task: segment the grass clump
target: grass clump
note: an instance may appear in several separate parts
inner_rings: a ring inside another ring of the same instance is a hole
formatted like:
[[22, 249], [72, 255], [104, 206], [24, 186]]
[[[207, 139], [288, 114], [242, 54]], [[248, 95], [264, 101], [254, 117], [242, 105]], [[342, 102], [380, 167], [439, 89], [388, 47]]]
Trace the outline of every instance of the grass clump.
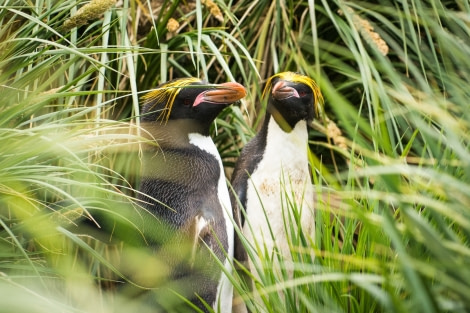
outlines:
[[[276, 257], [265, 256], [258, 288], [268, 312], [468, 312], [470, 304], [469, 132], [468, 88], [470, 68], [468, 6], [457, 1], [430, 2], [426, 1], [373, 3], [333, 1], [197, 1], [107, 2], [106, 9], [80, 23], [67, 24], [95, 1], [6, 1], [0, 5], [0, 178], [0, 290], [3, 311], [54, 312], [75, 311], [106, 312], [134, 309], [143, 303], [125, 305], [102, 288], [128, 277], [111, 259], [119, 257], [119, 243], [112, 247], [73, 227], [82, 218], [110, 217], [110, 221], [123, 220], [138, 230], [139, 224], [124, 212], [139, 212], [134, 188], [138, 186], [140, 129], [140, 95], [168, 79], [192, 75], [216, 83], [233, 79], [247, 86], [248, 95], [241, 105], [223, 111], [213, 128], [214, 137], [229, 175], [241, 147], [253, 136], [263, 116], [263, 103], [259, 102], [266, 78], [277, 72], [291, 70], [307, 74], [318, 82], [325, 98], [324, 118], [316, 121], [310, 133], [313, 181], [317, 187], [315, 237], [293, 244], [294, 263], [282, 267], [280, 272], [271, 271]], [[235, 287], [255, 312], [261, 309], [246, 285], [234, 278]], [[173, 20], [180, 25], [169, 32], [167, 25]], [[284, 272], [293, 268], [293, 278]], [[211, 10], [216, 7], [221, 11], [215, 15]]]

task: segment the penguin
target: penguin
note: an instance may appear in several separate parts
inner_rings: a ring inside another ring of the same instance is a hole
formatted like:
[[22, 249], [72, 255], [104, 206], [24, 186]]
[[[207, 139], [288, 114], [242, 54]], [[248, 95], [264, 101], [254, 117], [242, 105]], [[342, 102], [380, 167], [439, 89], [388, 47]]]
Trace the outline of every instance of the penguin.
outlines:
[[274, 75], [268, 79], [262, 97], [268, 96], [265, 118], [260, 131], [243, 148], [232, 174], [231, 183], [233, 191], [231, 195], [234, 218], [247, 242], [254, 250], [255, 259], [248, 259], [247, 252], [236, 237], [235, 258], [249, 267], [254, 277], [258, 277], [255, 264], [261, 266], [260, 259], [256, 252], [263, 254], [267, 252], [275, 261], [279, 255], [287, 262], [291, 260], [290, 237], [299, 235], [300, 230], [312, 238], [314, 234], [314, 187], [311, 181], [308, 156], [308, 126], [322, 108], [323, 98], [319, 88], [315, 81], [307, 76], [291, 72], [283, 72]]
[[[209, 312], [207, 305], [219, 313], [231, 312], [233, 287], [219, 264], [223, 264], [227, 272], [231, 272], [234, 244], [234, 234], [231, 204], [221, 159], [216, 147], [209, 134], [211, 124], [222, 110], [245, 96], [246, 92], [243, 86], [234, 82], [218, 84], [209, 84], [196, 78], [183, 78], [167, 82], [145, 95], [141, 118], [142, 124], [150, 143], [146, 145], [143, 155], [141, 179], [138, 195], [141, 206], [155, 218], [150, 224], [149, 236], [146, 241], [162, 264], [162, 271], [166, 268], [168, 283], [157, 288], [156, 301], [161, 311], [170, 312], [195, 312], [190, 306], [195, 306], [203, 312]], [[191, 304], [187, 304], [182, 298], [188, 299]]]

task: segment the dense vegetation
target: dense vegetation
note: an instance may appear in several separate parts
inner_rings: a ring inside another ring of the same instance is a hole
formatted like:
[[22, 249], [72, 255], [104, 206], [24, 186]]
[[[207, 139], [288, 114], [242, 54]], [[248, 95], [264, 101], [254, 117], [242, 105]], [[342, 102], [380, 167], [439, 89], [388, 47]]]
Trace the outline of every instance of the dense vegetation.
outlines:
[[[311, 160], [313, 179], [318, 191], [315, 239], [296, 243], [294, 277], [265, 270], [259, 284], [271, 312], [470, 312], [470, 88], [470, 4], [466, 1], [315, 1], [311, 0], [167, 1], [94, 0], [90, 1], [2, 0], [0, 9], [0, 312], [85, 312], [136, 311], [138, 303], [122, 302], [108, 291], [114, 280], [123, 275], [123, 265], [143, 260], [139, 251], [126, 259], [119, 253], [120, 243], [106, 244], [75, 226], [83, 217], [103, 216], [126, 221], [126, 212], [140, 209], [135, 199], [140, 163], [139, 99], [143, 93], [172, 78], [192, 75], [217, 83], [234, 79], [247, 87], [248, 95], [241, 104], [225, 110], [214, 125], [213, 135], [229, 174], [240, 148], [254, 134], [263, 115], [262, 89], [266, 78], [285, 69], [304, 73], [318, 81], [325, 99], [324, 112], [311, 128]], [[234, 277], [234, 284], [254, 311], [259, 307], [251, 299], [246, 287]], [[146, 275], [155, 270], [142, 266]], [[273, 259], [266, 257], [268, 268]]]

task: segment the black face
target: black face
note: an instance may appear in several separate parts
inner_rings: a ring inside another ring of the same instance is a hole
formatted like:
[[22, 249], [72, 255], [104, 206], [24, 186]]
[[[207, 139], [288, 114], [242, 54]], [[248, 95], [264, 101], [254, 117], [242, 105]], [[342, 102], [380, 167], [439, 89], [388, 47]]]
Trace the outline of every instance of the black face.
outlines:
[[[224, 108], [244, 97], [246, 93], [244, 87], [237, 83], [211, 84], [200, 82], [194, 82], [183, 87], [176, 96], [171, 107], [166, 103], [156, 103], [157, 100], [148, 103], [144, 108], [144, 121], [158, 121], [186, 119], [193, 120], [200, 123], [209, 125]], [[166, 84], [159, 86], [164, 89]]]
[[208, 122], [210, 124], [222, 110], [231, 104], [231, 102], [212, 102], [208, 96], [206, 96], [210, 91], [214, 91], [214, 88], [204, 87], [195, 87], [198, 85], [202, 85], [202, 83], [196, 83], [181, 90], [177, 96], [173, 105], [169, 119], [171, 120], [180, 119], [193, 119], [204, 123]]
[[308, 122], [312, 121], [314, 117], [314, 94], [312, 89], [308, 86], [302, 83], [297, 83], [276, 78], [272, 82], [271, 94], [269, 99], [268, 110], [276, 120], [279, 125], [285, 130], [289, 130], [295, 127], [298, 121], [304, 120]]

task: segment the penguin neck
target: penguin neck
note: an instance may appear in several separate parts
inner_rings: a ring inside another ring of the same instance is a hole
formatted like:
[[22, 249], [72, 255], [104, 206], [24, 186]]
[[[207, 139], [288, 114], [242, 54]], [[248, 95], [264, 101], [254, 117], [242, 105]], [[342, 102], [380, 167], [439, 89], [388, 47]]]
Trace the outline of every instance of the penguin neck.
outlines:
[[[308, 163], [308, 135], [307, 122], [303, 120], [298, 121], [290, 131], [285, 131], [276, 121], [271, 114], [267, 114], [261, 132], [265, 138], [265, 153], [270, 156], [277, 155], [279, 159], [281, 159], [282, 163], [289, 162], [290, 159], [296, 159], [303, 162]], [[284, 151], [288, 152], [290, 153], [284, 153]]]
[[190, 137], [191, 134], [198, 134], [205, 137], [209, 136], [209, 127], [206, 126], [194, 120], [188, 119], [180, 119], [176, 120], [169, 120], [168, 122], [160, 124], [159, 122], [154, 122], [143, 125], [150, 137], [158, 143], [159, 147], [184, 148], [191, 146]]

